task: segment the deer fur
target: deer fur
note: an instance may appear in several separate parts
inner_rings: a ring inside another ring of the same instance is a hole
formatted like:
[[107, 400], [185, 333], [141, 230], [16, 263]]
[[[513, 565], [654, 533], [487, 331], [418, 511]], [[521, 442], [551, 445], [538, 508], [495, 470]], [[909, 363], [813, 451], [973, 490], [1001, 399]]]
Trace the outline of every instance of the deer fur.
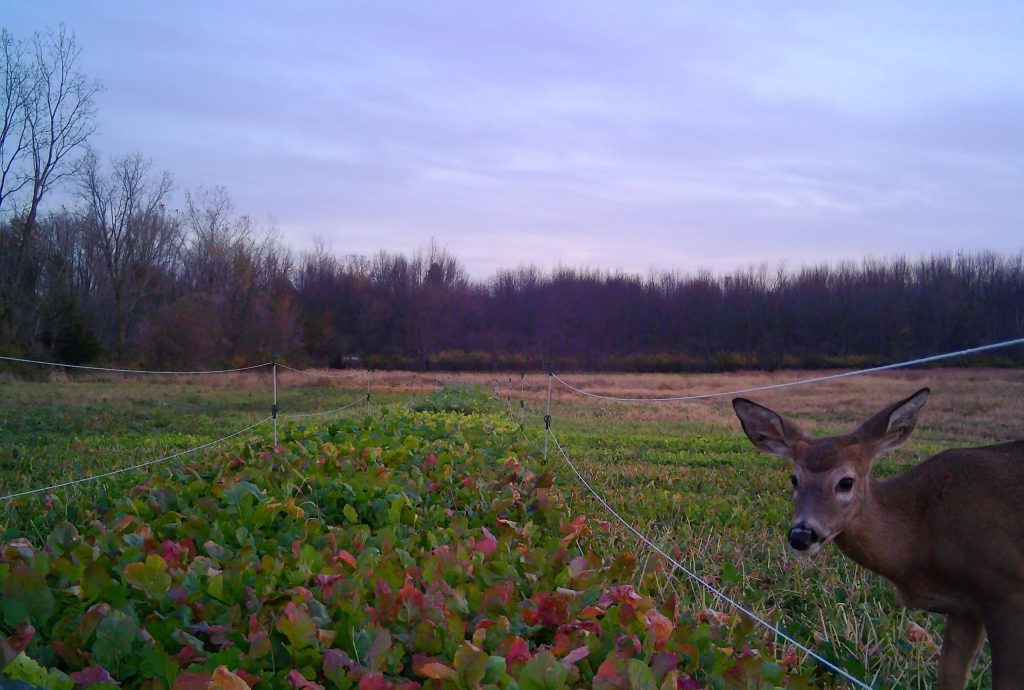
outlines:
[[748, 438], [760, 451], [788, 458], [793, 464], [795, 516], [789, 536], [791, 546], [812, 555], [831, 542], [854, 561], [892, 581], [900, 604], [946, 615], [946, 629], [939, 661], [938, 687], [944, 690], [962, 690], [986, 634], [991, 648], [994, 690], [1024, 690], [1024, 440], [982, 447], [945, 450], [887, 481], [878, 481], [869, 474], [877, 457], [905, 443], [930, 392], [927, 387], [883, 409], [851, 433], [823, 438], [810, 438], [795, 423], [765, 407], [739, 397], [732, 402]]

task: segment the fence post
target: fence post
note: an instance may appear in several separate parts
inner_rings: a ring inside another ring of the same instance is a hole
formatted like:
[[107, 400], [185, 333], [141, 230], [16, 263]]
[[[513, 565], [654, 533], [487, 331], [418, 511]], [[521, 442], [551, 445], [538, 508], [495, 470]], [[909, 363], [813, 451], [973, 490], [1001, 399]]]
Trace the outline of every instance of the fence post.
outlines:
[[370, 413], [371, 387], [371, 382], [372, 370], [367, 369], [367, 382], [366, 405], [366, 414], [369, 415]]
[[524, 430], [525, 418], [525, 373], [521, 373], [521, 377], [520, 406], [520, 430]]
[[274, 442], [274, 446], [278, 446], [278, 421], [277, 378], [277, 354], [273, 353], [271, 358], [272, 368], [273, 393], [272, 408]]
[[548, 439], [550, 434], [551, 418], [551, 410], [552, 388], [553, 372], [549, 371], [548, 385], [546, 414], [544, 415], [545, 431], [543, 453], [544, 462], [547, 463], [548, 447]]

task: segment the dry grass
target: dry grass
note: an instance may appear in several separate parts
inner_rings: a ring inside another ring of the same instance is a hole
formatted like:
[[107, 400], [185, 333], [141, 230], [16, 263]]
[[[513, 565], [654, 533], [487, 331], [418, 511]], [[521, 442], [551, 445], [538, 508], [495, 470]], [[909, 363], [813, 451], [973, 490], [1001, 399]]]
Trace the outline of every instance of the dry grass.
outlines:
[[[1005, 441], [1024, 437], [1024, 371], [1003, 369], [937, 369], [879, 373], [766, 391], [741, 394], [797, 420], [812, 434], [835, 433], [856, 425], [886, 405], [927, 386], [933, 393], [919, 423], [918, 435], [968, 444]], [[791, 371], [770, 373], [752, 372], [720, 374], [671, 375], [667, 374], [575, 374], [562, 377], [573, 386], [598, 394], [620, 397], [666, 397], [685, 396], [758, 387], [826, 375], [831, 372], [809, 371]], [[584, 398], [555, 382], [552, 391], [554, 403], [570, 402], [610, 407], [627, 420], [698, 423], [721, 429], [739, 429], [731, 405], [732, 395], [697, 401], [641, 404], [620, 404]], [[546, 397], [546, 375], [536, 374], [526, 377], [534, 386], [527, 389], [527, 398], [542, 404]], [[507, 388], [508, 375], [498, 374], [496, 380]], [[496, 377], [479, 376], [475, 379], [486, 384]], [[513, 380], [514, 393], [518, 396], [518, 375]]]
[[[1003, 441], [1024, 437], [1024, 369], [922, 369], [866, 375], [768, 391], [741, 394], [798, 420], [810, 433], [835, 433], [860, 422], [882, 407], [927, 385], [933, 392], [919, 425], [918, 436], [966, 444]], [[836, 373], [817, 371], [788, 371], [715, 374], [629, 374], [589, 373], [567, 374], [562, 377], [574, 386], [601, 395], [642, 398], [687, 396], [772, 385]], [[619, 404], [584, 398], [555, 382], [551, 388], [554, 402], [606, 407], [624, 420], [700, 424], [716, 429], [737, 428], [728, 395], [707, 400], [650, 404]], [[450, 382], [481, 384], [503, 395], [520, 396], [521, 381], [519, 372], [474, 373], [444, 372], [374, 371], [369, 377], [372, 391], [410, 394], [428, 392]], [[49, 375], [51, 381], [117, 382], [168, 385], [184, 384], [237, 391], [271, 390], [270, 369], [250, 372], [195, 376], [135, 376], [89, 373], [70, 376], [58, 369]], [[278, 388], [366, 389], [368, 379], [363, 371], [309, 370], [304, 373], [278, 369]], [[537, 408], [546, 402], [548, 378], [543, 372], [526, 373], [525, 397]]]

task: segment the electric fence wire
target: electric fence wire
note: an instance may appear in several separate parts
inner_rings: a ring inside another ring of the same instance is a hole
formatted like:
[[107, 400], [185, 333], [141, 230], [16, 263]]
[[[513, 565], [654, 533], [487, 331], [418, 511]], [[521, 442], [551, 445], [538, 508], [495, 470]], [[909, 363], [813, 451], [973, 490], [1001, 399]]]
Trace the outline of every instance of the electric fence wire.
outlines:
[[368, 370], [364, 369], [353, 371], [343, 374], [325, 374], [313, 371], [295, 368], [277, 361], [277, 366], [305, 376], [328, 379], [345, 379], [352, 378], [366, 374]]
[[577, 468], [559, 442], [556, 436], [549, 430], [548, 434], [570, 469], [601, 505], [625, 527], [649, 547], [713, 595], [738, 610], [750, 619], [807, 654], [826, 667], [858, 686], [866, 690], [872, 690], [871, 686], [799, 642], [777, 627], [742, 605], [683, 565], [655, 544], [623, 517], [598, 493]]
[[270, 421], [273, 416], [268, 416], [260, 421], [227, 435], [212, 441], [153, 460], [86, 477], [29, 490], [0, 496], [0, 501], [5, 501], [28, 495], [49, 491], [96, 480], [139, 469], [187, 455], [213, 446], [240, 435]]
[[906, 361], [828, 375], [774, 384], [732, 390], [682, 396], [662, 397], [621, 397], [598, 394], [573, 386], [554, 373], [550, 375], [563, 386], [576, 393], [593, 398], [612, 401], [624, 402], [650, 403], [699, 400], [812, 384], [861, 375], [909, 367], [927, 363], [962, 357], [983, 352], [1024, 344], [1024, 337]]
[[[681, 564], [652, 542], [616, 511], [610, 505], [593, 487], [577, 468], [557, 439], [549, 430], [551, 440], [572, 471], [579, 480], [608, 512], [649, 547], [662, 556], [713, 595], [726, 602], [755, 622], [801, 650], [834, 672], [844, 677], [865, 690], [872, 690], [871, 686], [863, 682], [832, 662], [806, 647], [767, 621], [740, 604]], [[519, 425], [518, 431], [526, 444], [539, 454], [543, 454], [543, 448], [527, 435], [523, 426]]]
[[213, 370], [181, 371], [128, 369], [69, 364], [28, 359], [0, 355], [0, 360], [64, 368], [128, 374], [185, 375], [223, 374], [251, 370], [271, 366], [273, 362], [268, 362], [237, 368]]
[[351, 407], [366, 400], [366, 396], [363, 395], [353, 401], [342, 406], [317, 412], [303, 413], [281, 414], [279, 418], [286, 420], [321, 416], [339, 412]]

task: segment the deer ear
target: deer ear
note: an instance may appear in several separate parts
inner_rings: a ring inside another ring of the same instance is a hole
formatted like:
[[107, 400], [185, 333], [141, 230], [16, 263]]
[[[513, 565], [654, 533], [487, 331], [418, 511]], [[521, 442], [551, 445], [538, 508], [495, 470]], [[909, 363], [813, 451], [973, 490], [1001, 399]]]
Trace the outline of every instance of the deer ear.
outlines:
[[915, 427], [919, 411], [924, 405], [930, 393], [930, 388], [923, 388], [912, 395], [883, 409], [863, 424], [854, 434], [860, 442], [874, 444], [874, 455], [880, 455], [895, 449], [905, 442]]
[[802, 431], [794, 424], [768, 408], [743, 398], [733, 399], [733, 408], [741, 422], [743, 430], [754, 446], [763, 452], [793, 459], [795, 444], [805, 437]]

